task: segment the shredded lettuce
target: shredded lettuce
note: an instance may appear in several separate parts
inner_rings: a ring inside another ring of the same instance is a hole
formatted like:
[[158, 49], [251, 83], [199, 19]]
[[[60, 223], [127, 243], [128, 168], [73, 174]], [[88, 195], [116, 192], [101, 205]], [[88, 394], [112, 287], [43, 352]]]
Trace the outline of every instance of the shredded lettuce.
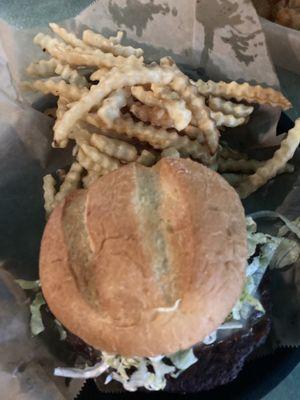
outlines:
[[36, 295], [30, 305], [30, 311], [31, 315], [30, 322], [30, 326], [31, 332], [34, 337], [38, 335], [45, 330], [40, 309], [45, 304], [45, 300], [41, 291], [40, 280], [35, 280], [33, 281], [21, 279], [17, 279], [16, 282], [23, 290], [33, 291]]
[[41, 292], [38, 292], [30, 306], [31, 317], [30, 324], [31, 331], [34, 336], [35, 336], [41, 333], [45, 328], [42, 319], [41, 312], [40, 310], [41, 306], [45, 304], [45, 301], [43, 296]]
[[299, 221], [297, 218], [294, 223], [288, 219], [288, 218], [277, 212], [273, 211], [263, 210], [264, 211], [259, 211], [252, 214], [251, 215], [252, 218], [256, 218], [256, 219], [260, 218], [279, 219], [283, 222], [288, 230], [292, 232], [296, 235], [299, 240], [300, 238], [300, 232]]
[[109, 354], [102, 351], [102, 358], [101, 362], [92, 367], [86, 367], [82, 369], [76, 368], [55, 368], [54, 375], [74, 378], [96, 378], [105, 372], [108, 373], [105, 382], [107, 384], [113, 380], [120, 382], [123, 386], [125, 390], [133, 392], [142, 386], [148, 390], [155, 391], [164, 389], [166, 385], [166, 375], [176, 377], [197, 361], [192, 348], [184, 351], [180, 351], [171, 355], [166, 356], [148, 357], [132, 357], [132, 358]]
[[24, 290], [40, 290], [40, 281], [38, 280], [33, 280], [35, 281], [20, 279], [15, 279], [16, 283]]
[[[256, 231], [257, 227], [255, 221], [250, 217], [247, 218], [248, 255], [251, 261], [246, 268], [246, 283], [240, 298], [232, 310], [231, 317], [235, 320], [247, 319], [253, 308], [261, 312], [265, 312], [259, 300], [257, 290], [260, 283], [268, 267], [271, 269], [279, 268], [283, 268], [294, 263], [299, 259], [300, 253], [300, 248], [299, 243], [291, 239], [284, 238], [283, 235], [291, 231], [300, 239], [300, 219], [296, 219], [293, 223], [279, 213], [268, 211], [262, 211], [251, 215], [256, 218], [279, 218], [285, 225], [286, 230], [281, 228], [280, 236], [273, 236], [261, 233]], [[259, 246], [258, 256], [254, 256], [257, 251], [257, 246]]]
[[168, 357], [176, 368], [183, 371], [187, 369], [192, 365], [197, 362], [198, 359], [196, 358], [192, 349], [191, 348], [183, 351], [179, 351], [169, 356]]
[[[246, 282], [241, 297], [232, 309], [231, 316], [233, 320], [240, 320], [248, 318], [253, 308], [260, 312], [264, 312], [263, 307], [259, 300], [257, 291], [260, 283], [277, 249], [281, 242], [281, 239], [273, 236], [264, 234], [256, 231], [256, 225], [252, 218], [248, 217], [247, 220], [247, 231], [248, 251], [248, 255], [251, 261], [246, 265]], [[257, 256], [255, 256], [259, 244], [259, 251]]]
[[213, 343], [217, 340], [217, 330], [212, 332], [209, 335], [204, 338], [202, 342], [204, 343], [202, 344], [209, 345]]
[[62, 367], [55, 368], [54, 373], [55, 376], [74, 378], [79, 378], [88, 379], [95, 378], [99, 376], [109, 368], [109, 366], [102, 361], [98, 363], [91, 367], [86, 367], [82, 369], [80, 368], [60, 368]]
[[56, 319], [54, 321], [56, 325], [59, 335], [61, 341], [65, 340], [67, 338], [67, 334], [66, 330], [65, 330], [60, 322]]

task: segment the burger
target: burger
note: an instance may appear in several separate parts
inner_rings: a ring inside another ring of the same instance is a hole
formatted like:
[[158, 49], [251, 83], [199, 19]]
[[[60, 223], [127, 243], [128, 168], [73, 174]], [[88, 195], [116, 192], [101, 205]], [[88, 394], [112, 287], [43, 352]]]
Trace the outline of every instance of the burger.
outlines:
[[97, 378], [100, 385], [114, 385], [116, 381], [126, 390], [164, 390], [176, 392], [193, 392], [209, 389], [228, 382], [236, 377], [250, 353], [266, 339], [270, 325], [268, 315], [268, 295], [263, 277], [275, 247], [270, 248], [271, 238], [257, 233], [254, 221], [245, 217], [244, 209], [236, 192], [219, 174], [200, 164], [187, 159], [163, 158], [151, 168], [134, 163], [129, 164], [99, 179], [88, 188], [74, 191], [54, 209], [47, 223], [41, 244], [39, 272], [42, 291], [49, 308], [68, 333], [68, 339], [75, 347], [88, 349], [85, 362], [80, 366], [56, 369], [56, 375], [70, 377]]

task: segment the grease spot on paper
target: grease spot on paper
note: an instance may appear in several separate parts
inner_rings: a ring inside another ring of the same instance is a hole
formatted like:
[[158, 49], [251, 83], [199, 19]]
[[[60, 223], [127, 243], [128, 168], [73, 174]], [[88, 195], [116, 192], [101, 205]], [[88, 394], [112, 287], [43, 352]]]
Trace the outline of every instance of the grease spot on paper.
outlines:
[[[149, 21], [153, 20], [153, 15], [158, 14], [166, 15], [171, 12], [169, 5], [165, 2], [161, 4], [155, 4], [153, 0], [145, 4], [138, 0], [126, 0], [126, 6], [122, 7], [115, 2], [111, 0], [109, 2], [108, 8], [113, 20], [119, 27], [123, 25], [133, 31], [135, 29], [137, 36], [142, 37], [143, 32], [146, 28]], [[172, 9], [172, 15], [175, 16], [177, 15], [177, 10], [174, 6]]]

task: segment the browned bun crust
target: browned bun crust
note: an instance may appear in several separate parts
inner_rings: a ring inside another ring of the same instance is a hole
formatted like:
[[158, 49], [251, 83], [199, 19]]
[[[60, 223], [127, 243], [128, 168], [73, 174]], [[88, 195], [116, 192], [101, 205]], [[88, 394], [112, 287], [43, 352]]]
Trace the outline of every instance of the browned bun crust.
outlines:
[[[187, 348], [202, 340], [222, 323], [239, 297], [244, 283], [244, 272], [247, 255], [246, 231], [244, 211], [236, 192], [215, 172], [190, 160], [165, 158], [151, 168], [132, 163], [99, 179], [88, 189], [75, 192], [60, 204], [53, 212], [47, 224], [42, 241], [40, 256], [40, 276], [43, 293], [52, 312], [69, 330], [97, 349], [128, 356], [149, 356], [172, 353], [178, 350]], [[165, 313], [166, 309], [177, 303], [178, 308]]]

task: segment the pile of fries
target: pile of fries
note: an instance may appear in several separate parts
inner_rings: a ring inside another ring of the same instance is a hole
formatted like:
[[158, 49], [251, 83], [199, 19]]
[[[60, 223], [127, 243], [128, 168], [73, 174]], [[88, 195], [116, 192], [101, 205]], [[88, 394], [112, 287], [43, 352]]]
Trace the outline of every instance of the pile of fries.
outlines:
[[55, 117], [53, 146], [63, 148], [72, 142], [74, 161], [68, 172], [62, 174], [60, 185], [51, 174], [44, 177], [45, 209], [48, 214], [67, 194], [79, 187], [88, 187], [99, 177], [128, 163], [135, 162], [148, 166], [155, 164], [162, 157], [189, 157], [218, 171], [235, 186], [241, 197], [246, 197], [277, 174], [290, 171], [292, 167], [286, 163], [293, 155], [300, 141], [300, 120], [296, 124], [272, 158], [265, 162], [250, 160], [247, 156], [229, 148], [222, 143], [222, 133], [225, 127], [230, 128], [247, 123], [254, 109], [253, 104], [266, 104], [283, 109], [290, 108], [290, 102], [279, 92], [273, 89], [236, 83], [192, 81], [178, 68], [172, 59], [165, 57], [160, 60], [160, 64], [144, 62], [142, 49], [121, 45], [123, 33], [119, 31], [115, 37], [105, 38], [101, 34], [85, 30], [80, 38], [51, 22], [50, 27], [58, 39], [39, 32], [33, 41], [51, 56], [48, 60], [43, 59], [28, 66], [27, 74], [37, 79], [23, 83], [25, 88], [57, 96], [57, 108], [45, 110], [46, 115]]

